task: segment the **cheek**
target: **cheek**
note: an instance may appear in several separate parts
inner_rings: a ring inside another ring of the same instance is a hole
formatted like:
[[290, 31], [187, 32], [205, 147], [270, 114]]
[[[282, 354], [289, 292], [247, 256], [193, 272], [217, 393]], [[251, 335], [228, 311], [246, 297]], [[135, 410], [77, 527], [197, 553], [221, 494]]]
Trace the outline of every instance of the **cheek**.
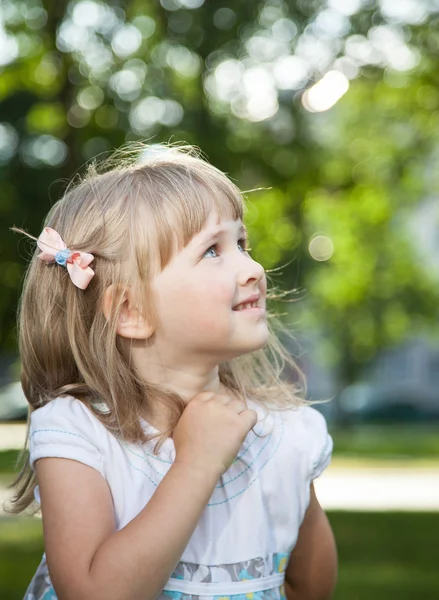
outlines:
[[176, 268], [164, 274], [153, 287], [155, 294], [155, 304], [159, 321], [163, 327], [182, 330], [196, 322], [201, 326], [213, 326], [232, 309], [233, 304], [236, 299], [236, 286], [234, 278], [230, 276], [231, 272], [211, 267], [191, 272], [184, 268]]
[[194, 291], [193, 295], [197, 297], [200, 302], [208, 301], [218, 307], [223, 307], [232, 306], [235, 295], [235, 287], [231, 277], [221, 276], [221, 273], [215, 274], [216, 273], [195, 283], [193, 287]]
[[213, 278], [200, 282], [194, 282], [188, 284], [187, 289], [185, 289], [183, 303], [186, 310], [190, 313], [192, 318], [200, 322], [206, 323], [208, 321], [217, 322], [217, 320], [226, 314], [232, 307], [234, 299], [234, 294], [233, 289], [217, 278]]
[[217, 277], [213, 277], [200, 280], [186, 280], [181, 282], [166, 294], [162, 294], [160, 311], [165, 328], [180, 331], [193, 330], [195, 326], [199, 333], [203, 331], [209, 331], [212, 335], [218, 327], [224, 327], [224, 323], [230, 316], [234, 299], [234, 288]]

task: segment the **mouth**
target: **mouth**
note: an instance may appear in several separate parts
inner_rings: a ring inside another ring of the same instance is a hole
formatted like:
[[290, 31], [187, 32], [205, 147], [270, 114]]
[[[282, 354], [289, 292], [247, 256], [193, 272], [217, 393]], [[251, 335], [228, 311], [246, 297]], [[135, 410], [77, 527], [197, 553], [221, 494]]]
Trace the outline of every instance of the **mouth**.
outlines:
[[250, 302], [242, 303], [238, 305], [233, 308], [234, 311], [239, 311], [246, 310], [254, 308], [260, 308], [258, 301], [253, 301], [255, 302]]
[[239, 303], [234, 306], [233, 310], [237, 312], [244, 312], [248, 314], [253, 314], [260, 315], [265, 314], [265, 297], [259, 292], [255, 292]]

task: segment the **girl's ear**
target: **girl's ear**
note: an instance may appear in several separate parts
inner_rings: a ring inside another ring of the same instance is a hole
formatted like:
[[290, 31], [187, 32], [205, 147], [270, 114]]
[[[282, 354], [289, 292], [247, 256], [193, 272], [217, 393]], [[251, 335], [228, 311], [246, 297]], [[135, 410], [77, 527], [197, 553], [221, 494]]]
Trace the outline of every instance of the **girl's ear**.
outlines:
[[152, 326], [144, 317], [140, 311], [132, 289], [129, 287], [123, 287], [115, 285], [111, 285], [105, 290], [102, 305], [102, 310], [108, 322], [117, 312], [118, 306], [120, 308], [117, 320], [116, 332], [122, 337], [132, 339], [147, 340], [154, 332]]

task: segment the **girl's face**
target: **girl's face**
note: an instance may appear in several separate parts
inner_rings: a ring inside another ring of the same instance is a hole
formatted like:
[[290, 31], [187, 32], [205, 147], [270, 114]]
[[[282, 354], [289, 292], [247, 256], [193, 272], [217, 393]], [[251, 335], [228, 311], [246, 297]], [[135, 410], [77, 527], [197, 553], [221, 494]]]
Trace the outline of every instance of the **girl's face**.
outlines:
[[[221, 218], [212, 210], [204, 227], [181, 251], [176, 254], [162, 272], [153, 279], [152, 286], [155, 307], [158, 321], [153, 341], [162, 356], [191, 360], [195, 358], [204, 362], [218, 363], [261, 348], [268, 341], [268, 331], [265, 312], [266, 280], [263, 267], [252, 259], [246, 251], [246, 233], [241, 221]], [[254, 303], [257, 307], [238, 310], [234, 307], [247, 300]]]

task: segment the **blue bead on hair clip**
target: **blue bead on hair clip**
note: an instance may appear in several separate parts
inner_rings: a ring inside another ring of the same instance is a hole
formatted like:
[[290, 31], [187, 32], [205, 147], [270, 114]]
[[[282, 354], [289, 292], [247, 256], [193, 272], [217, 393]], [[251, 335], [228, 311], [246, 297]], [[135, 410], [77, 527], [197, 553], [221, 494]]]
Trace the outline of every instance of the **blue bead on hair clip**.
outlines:
[[56, 253], [54, 257], [56, 262], [60, 265], [65, 267], [68, 259], [71, 253], [69, 249], [65, 247], [65, 249], [60, 250]]

